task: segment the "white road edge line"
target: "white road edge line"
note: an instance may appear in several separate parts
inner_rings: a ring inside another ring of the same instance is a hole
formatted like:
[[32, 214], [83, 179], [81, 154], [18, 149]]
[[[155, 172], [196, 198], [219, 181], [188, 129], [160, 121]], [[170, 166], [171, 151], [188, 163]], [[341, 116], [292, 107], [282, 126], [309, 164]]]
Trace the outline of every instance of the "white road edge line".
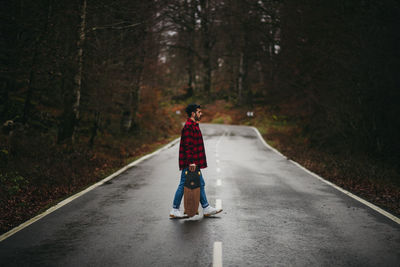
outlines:
[[[362, 203], [367, 206], [383, 215], [392, 220], [398, 224], [400, 224], [400, 218], [399, 218], [392, 214], [367, 201], [359, 197], [340, 187], [326, 180], [318, 175], [307, 169], [298, 163], [292, 160], [288, 160], [311, 175], [325, 183], [331, 186], [345, 194]], [[253, 128], [264, 145], [284, 158], [288, 158], [279, 152], [279, 151], [272, 147], [268, 144], [266, 142], [257, 128], [253, 127], [250, 128]]]
[[144, 156], [129, 164], [100, 181], [94, 184], [64, 200], [51, 207], [42, 213], [23, 223], [0, 236], [0, 242], [11, 236], [21, 230], [51, 213], [72, 201], [110, 180], [116, 177], [130, 168], [151, 157], [169, 148], [176, 143], [179, 142], [180, 138], [177, 138], [159, 149], [155, 151], [150, 154]]
[[213, 251], [213, 267], [222, 267], [222, 242], [214, 242]]

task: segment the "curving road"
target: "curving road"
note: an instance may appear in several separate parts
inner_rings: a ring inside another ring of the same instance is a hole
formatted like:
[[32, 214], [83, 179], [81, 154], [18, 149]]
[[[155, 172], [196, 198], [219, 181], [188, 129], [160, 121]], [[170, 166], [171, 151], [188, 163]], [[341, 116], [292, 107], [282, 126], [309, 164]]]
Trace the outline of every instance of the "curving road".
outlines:
[[250, 127], [200, 124], [204, 137], [209, 167], [203, 171], [208, 199], [213, 206], [221, 204], [224, 211], [213, 219], [200, 216], [184, 220], [171, 220], [168, 216], [180, 174], [178, 168], [178, 143], [137, 165], [110, 181], [87, 193], [8, 238], [0, 243], [0, 266], [210, 266], [222, 261], [224, 266], [400, 266], [400, 225], [393, 221], [317, 179], [283, 157], [264, 146], [254, 130]]

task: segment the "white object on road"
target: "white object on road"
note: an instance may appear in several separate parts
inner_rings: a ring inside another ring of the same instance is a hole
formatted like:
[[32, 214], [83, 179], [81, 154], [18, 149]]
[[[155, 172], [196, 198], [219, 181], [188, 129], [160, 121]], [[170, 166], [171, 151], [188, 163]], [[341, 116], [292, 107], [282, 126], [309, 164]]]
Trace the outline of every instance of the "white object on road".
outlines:
[[213, 255], [213, 267], [222, 267], [222, 242], [214, 242]]
[[216, 202], [216, 209], [218, 210], [222, 209], [222, 203], [221, 199], [217, 199]]
[[178, 209], [173, 208], [170, 212], [170, 218], [183, 218], [184, 216], [184, 214]]

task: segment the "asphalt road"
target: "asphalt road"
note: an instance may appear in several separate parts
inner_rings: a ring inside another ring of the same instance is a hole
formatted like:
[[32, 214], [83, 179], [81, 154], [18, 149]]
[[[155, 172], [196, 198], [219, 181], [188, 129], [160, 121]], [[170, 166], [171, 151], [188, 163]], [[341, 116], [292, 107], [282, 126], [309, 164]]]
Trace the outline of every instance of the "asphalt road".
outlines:
[[209, 167], [203, 171], [208, 200], [214, 207], [219, 200], [224, 211], [213, 218], [203, 218], [201, 214], [190, 219], [172, 221], [168, 216], [180, 175], [178, 168], [178, 144], [171, 147], [133, 167], [116, 178], [80, 197], [0, 243], [0, 266], [211, 266], [213, 262], [213, 250], [215, 242], [221, 242], [223, 266], [400, 266], [400, 225], [319, 180], [263, 145], [252, 128], [235, 126], [201, 124]]

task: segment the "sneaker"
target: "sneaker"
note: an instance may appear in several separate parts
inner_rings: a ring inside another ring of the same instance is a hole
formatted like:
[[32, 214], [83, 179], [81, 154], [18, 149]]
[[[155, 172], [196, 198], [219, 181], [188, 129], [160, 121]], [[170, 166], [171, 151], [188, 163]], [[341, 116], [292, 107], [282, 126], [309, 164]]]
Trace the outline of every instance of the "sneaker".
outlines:
[[[188, 216], [186, 212], [186, 209], [184, 212], [184, 216]], [[196, 215], [199, 215], [199, 211], [198, 212], [197, 210]]]
[[173, 208], [170, 212], [170, 218], [183, 218], [184, 216], [179, 209], [177, 209]]
[[203, 209], [204, 216], [207, 217], [217, 214], [223, 211], [221, 210], [223, 209], [216, 209], [212, 207], [210, 205], [208, 206], [207, 207]]

